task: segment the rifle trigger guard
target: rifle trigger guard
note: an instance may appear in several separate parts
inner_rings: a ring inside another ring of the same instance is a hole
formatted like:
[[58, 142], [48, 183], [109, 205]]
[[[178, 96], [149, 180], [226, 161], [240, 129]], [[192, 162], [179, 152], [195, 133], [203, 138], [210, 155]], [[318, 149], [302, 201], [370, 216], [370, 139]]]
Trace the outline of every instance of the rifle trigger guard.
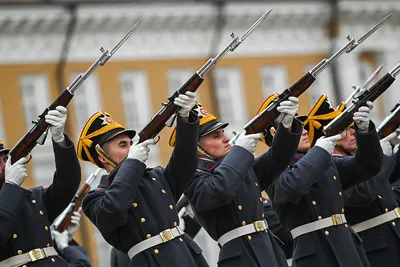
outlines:
[[32, 157], [32, 155], [30, 154], [26, 155], [29, 156], [29, 157], [26, 163], [25, 164], [25, 165], [29, 163], [31, 161]]

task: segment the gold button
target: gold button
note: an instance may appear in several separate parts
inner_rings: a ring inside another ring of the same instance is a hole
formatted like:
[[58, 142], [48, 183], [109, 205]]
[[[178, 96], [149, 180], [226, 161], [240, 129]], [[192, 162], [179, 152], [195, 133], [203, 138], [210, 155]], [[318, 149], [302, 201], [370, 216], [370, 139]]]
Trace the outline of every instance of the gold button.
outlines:
[[312, 201], [312, 203], [315, 207], [316, 203], [317, 205], [316, 201]]
[[345, 227], [348, 228], [348, 224], [345, 224]]
[[325, 231], [325, 235], [328, 236], [329, 235], [329, 231]]
[[183, 239], [181, 238], [178, 239], [182, 242], [183, 242]]
[[394, 191], [394, 188], [392, 186], [392, 191]]
[[161, 189], [162, 193], [164, 193], [165, 195], [166, 191], [167, 190], [162, 189], [162, 191]]
[[27, 265], [23, 265], [22, 267], [27, 267]]
[[43, 215], [45, 213], [41, 210], [39, 211], [40, 215]]
[[337, 177], [335, 176], [332, 177], [334, 178], [332, 179], [337, 180]]
[[36, 202], [36, 200], [32, 200], [32, 204], [35, 204]]
[[156, 181], [156, 178], [153, 177], [152, 180], [155, 181]]
[[382, 199], [382, 196], [380, 195], [378, 195], [378, 198]]
[[49, 230], [48, 226], [46, 226], [44, 227], [47, 232]]
[[143, 223], [147, 220], [145, 218], [141, 218], [141, 222]]
[[396, 223], [394, 222], [391, 223], [393, 224], [391, 225], [396, 226]]
[[135, 208], [139, 205], [135, 202], [131, 204], [133, 205], [132, 206]]
[[262, 217], [263, 219], [265, 216], [263, 212]]
[[148, 239], [151, 238], [151, 234], [147, 234], [146, 236]]
[[174, 222], [174, 226], [177, 226], [177, 222]]
[[240, 204], [238, 207], [239, 210], [242, 210], [243, 208]]
[[342, 196], [342, 192], [339, 192], [339, 196]]
[[255, 182], [255, 186], [258, 186], [258, 184], [259, 183]]
[[51, 258], [51, 261], [53, 262], [57, 261], [53, 258]]
[[389, 211], [387, 207], [385, 210], [386, 213]]
[[262, 204], [263, 200], [262, 197], [260, 197], [260, 201]]
[[173, 205], [171, 205], [168, 207], [172, 210], [174, 208]]
[[322, 216], [318, 216], [318, 220], [321, 220], [322, 218]]
[[47, 247], [50, 247], [50, 243], [49, 244], [48, 242]]
[[17, 252], [19, 256], [20, 255], [22, 254], [22, 250], [18, 250]]
[[345, 212], [344, 208], [342, 208], [341, 211], [343, 214]]
[[252, 237], [250, 235], [247, 237], [249, 241], [250, 239], [251, 241]]
[[159, 254], [159, 250], [157, 249], [155, 249], [154, 252], [155, 254]]
[[242, 221], [242, 225], [245, 226], [246, 224], [246, 222], [244, 221]]
[[16, 239], [17, 238], [17, 234], [13, 234], [13, 239]]

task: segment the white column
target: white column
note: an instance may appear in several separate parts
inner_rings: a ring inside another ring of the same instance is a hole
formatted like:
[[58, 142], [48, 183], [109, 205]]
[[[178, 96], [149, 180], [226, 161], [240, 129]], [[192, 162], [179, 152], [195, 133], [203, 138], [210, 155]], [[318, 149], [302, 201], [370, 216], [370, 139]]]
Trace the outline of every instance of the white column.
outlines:
[[[385, 115], [387, 115], [389, 111], [400, 99], [400, 74], [394, 82], [381, 97], [383, 97], [384, 103], [385, 103], [384, 108]], [[387, 50], [380, 54], [380, 61], [383, 66], [382, 75], [384, 75], [392, 69], [398, 64], [400, 63], [400, 49], [394, 50]]]

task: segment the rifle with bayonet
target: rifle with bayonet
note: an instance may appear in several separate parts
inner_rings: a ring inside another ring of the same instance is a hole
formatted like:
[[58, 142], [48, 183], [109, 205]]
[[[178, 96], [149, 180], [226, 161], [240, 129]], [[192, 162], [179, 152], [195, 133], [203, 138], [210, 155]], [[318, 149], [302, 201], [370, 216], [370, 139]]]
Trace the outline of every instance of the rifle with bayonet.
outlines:
[[383, 25], [383, 23], [392, 15], [390, 14], [374, 25], [374, 27], [358, 40], [352, 38], [348, 35], [345, 37], [348, 41], [343, 47], [330, 57], [328, 59], [324, 59], [292, 85], [273, 100], [263, 111], [258, 114], [249, 122], [244, 127], [246, 134], [258, 133], [262, 132], [267, 128], [272, 125], [274, 121], [279, 122], [281, 121], [282, 117], [277, 109], [279, 107], [280, 103], [286, 100], [291, 96], [298, 97], [308, 89], [315, 80], [318, 75], [333, 62], [338, 58], [345, 53], [349, 53], [364, 41], [373, 33]]
[[95, 70], [99, 66], [104, 66], [106, 63], [123, 44], [133, 33], [139, 25], [140, 21], [133, 26], [116, 46], [110, 51], [107, 50], [102, 47], [100, 49], [101, 55], [84, 73], [80, 73], [72, 82], [68, 87], [64, 89], [54, 102], [39, 115], [37, 121], [32, 122], [34, 125], [28, 131], [9, 152], [13, 164], [21, 158], [28, 156], [34, 147], [38, 144], [43, 145], [46, 139], [48, 131], [50, 125], [45, 121], [45, 117], [50, 110], [54, 110], [58, 106], [62, 106], [66, 107], [69, 103], [74, 95], [75, 92], [81, 85]]
[[89, 192], [92, 184], [94, 180], [98, 177], [100, 173], [104, 169], [99, 168], [93, 173], [91, 173], [83, 185], [80, 187], [68, 206], [67, 207], [56, 219], [53, 224], [55, 230], [62, 233], [64, 231], [65, 231], [71, 222], [71, 215], [72, 217], [74, 211], [78, 211], [82, 204], [82, 202], [84, 198]]
[[353, 121], [353, 115], [360, 107], [365, 106], [368, 101], [374, 102], [378, 97], [386, 91], [395, 80], [397, 76], [400, 72], [400, 64], [398, 64], [390, 71], [373, 85], [369, 88], [364, 90], [357, 98], [353, 98], [351, 102], [342, 113], [332, 120], [329, 124], [324, 127], [323, 131], [326, 136], [332, 136], [338, 134], [349, 126], [350, 126]]
[[[265, 20], [267, 16], [271, 13], [272, 9], [271, 9], [265, 13], [240, 37], [231, 32], [232, 41], [215, 57], [208, 60], [197, 72], [193, 74], [191, 78], [168, 98], [167, 102], [162, 103], [162, 107], [151, 119], [138, 134], [140, 143], [144, 141], [157, 136], [164, 128], [167, 124], [178, 110], [180, 107], [174, 104], [174, 99], [188, 91], [194, 92], [199, 88], [203, 81], [206, 74], [229, 52], [232, 52], [245, 41], [245, 40], [255, 29], [259, 24]], [[120, 165], [117, 165], [109, 175], [108, 179], [112, 180], [118, 170]], [[101, 149], [97, 148], [98, 152]]]
[[400, 127], [400, 102], [398, 102], [390, 111], [389, 113], [379, 126], [377, 128], [378, 135], [381, 139], [389, 135], [395, 131]]

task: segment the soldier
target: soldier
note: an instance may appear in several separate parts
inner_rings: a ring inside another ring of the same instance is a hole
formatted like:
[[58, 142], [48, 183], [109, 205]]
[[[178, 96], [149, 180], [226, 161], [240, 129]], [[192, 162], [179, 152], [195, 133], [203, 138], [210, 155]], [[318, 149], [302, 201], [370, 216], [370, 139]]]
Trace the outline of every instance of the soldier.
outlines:
[[201, 254], [201, 250], [195, 243], [185, 236], [178, 225], [179, 219], [174, 206], [195, 171], [197, 163], [197, 152], [196, 145], [198, 129], [198, 117], [190, 111], [195, 102], [195, 93], [186, 92], [175, 99], [175, 104], [181, 107], [178, 111], [177, 124], [179, 139], [166, 168], [146, 168], [145, 162], [150, 150], [149, 146], [156, 143], [156, 139], [150, 139], [140, 143], [131, 144], [136, 131], [126, 129], [111, 118], [110, 114], [103, 112], [98, 112], [91, 117], [82, 131], [78, 145], [78, 155], [80, 159], [91, 162], [99, 167], [103, 167], [109, 173], [113, 171], [116, 166], [121, 165], [114, 179], [108, 181], [108, 186], [89, 193], [85, 198], [82, 205], [84, 212], [100, 231], [107, 242], [130, 257], [130, 266], [208, 266]]
[[[361, 239], [348, 227], [344, 213], [343, 190], [374, 176], [380, 169], [382, 161], [382, 153], [374, 124], [369, 119], [372, 103], [368, 102], [369, 107], [361, 107], [354, 115], [356, 137], [359, 145], [356, 156], [339, 158], [332, 157], [333, 150], [336, 142], [342, 138], [340, 134], [330, 137], [323, 137], [322, 126], [340, 113], [327, 101], [326, 96], [322, 96], [307, 117], [303, 117], [304, 124], [311, 134], [305, 129], [298, 145], [297, 153], [289, 167], [280, 176], [267, 191], [277, 215], [284, 226], [290, 229], [294, 240], [293, 267], [332, 266], [369, 266], [368, 260], [361, 245]], [[318, 140], [309, 152], [310, 144], [314, 142], [314, 138]]]
[[[382, 149], [384, 153], [383, 164], [380, 172], [374, 177], [360, 184], [355, 185], [345, 190], [344, 195], [345, 214], [348, 222], [357, 233], [359, 234], [363, 241], [362, 245], [368, 258], [371, 267], [385, 266], [386, 267], [400, 267], [400, 209], [393, 191], [391, 183], [395, 182], [398, 178], [398, 169], [400, 169], [400, 157], [399, 153], [393, 154], [392, 145], [388, 142], [397, 136], [396, 132], [380, 140]], [[350, 140], [341, 140], [337, 146], [344, 147], [355, 148], [355, 143]], [[337, 156], [342, 157], [348, 155], [337, 149]]]
[[66, 108], [59, 106], [54, 110], [50, 110], [44, 119], [50, 124], [50, 132], [52, 137], [56, 169], [52, 184], [47, 188], [38, 187], [26, 190], [20, 186], [27, 177], [26, 165], [28, 159], [22, 158], [11, 165], [11, 161], [9, 157], [4, 167], [4, 162], [9, 151], [1, 144], [0, 149], [1, 159], [2, 179], [0, 194], [0, 216], [1, 220], [0, 233], [0, 267], [20, 266], [29, 267], [39, 266], [43, 267], [50, 266], [69, 266], [63, 258], [57, 255], [50, 232], [50, 225], [59, 214], [67, 207], [78, 188], [81, 177], [80, 166], [75, 151], [73, 143], [64, 132], [64, 127], [67, 116]]
[[[234, 145], [230, 146], [230, 140], [223, 132], [228, 123], [219, 122], [215, 116], [207, 112], [199, 103], [194, 108], [201, 117], [198, 139], [199, 159], [198, 170], [185, 191], [185, 195], [189, 201], [198, 220], [211, 237], [218, 242], [221, 248], [218, 262], [218, 266], [287, 266], [286, 259], [282, 250], [271, 232], [267, 230], [268, 226], [264, 218], [263, 200], [260, 192], [271, 183], [287, 165], [294, 154], [300, 135], [302, 126], [300, 122], [292, 121], [298, 108], [298, 99], [294, 97], [280, 105], [279, 110], [284, 116], [282, 122], [278, 128], [275, 140], [269, 151], [254, 160], [254, 154], [257, 142], [261, 139], [261, 133], [247, 135], [243, 133], [238, 136]], [[170, 145], [175, 145], [175, 137], [173, 132], [170, 141]]]
[[89, 257], [88, 257], [86, 249], [78, 244], [73, 238], [80, 225], [81, 214], [80, 216], [80, 211], [74, 211], [71, 217], [71, 222], [68, 227], [65, 231], [61, 233], [51, 228], [51, 234], [55, 244], [58, 254], [65, 259], [71, 267], [92, 267]]

